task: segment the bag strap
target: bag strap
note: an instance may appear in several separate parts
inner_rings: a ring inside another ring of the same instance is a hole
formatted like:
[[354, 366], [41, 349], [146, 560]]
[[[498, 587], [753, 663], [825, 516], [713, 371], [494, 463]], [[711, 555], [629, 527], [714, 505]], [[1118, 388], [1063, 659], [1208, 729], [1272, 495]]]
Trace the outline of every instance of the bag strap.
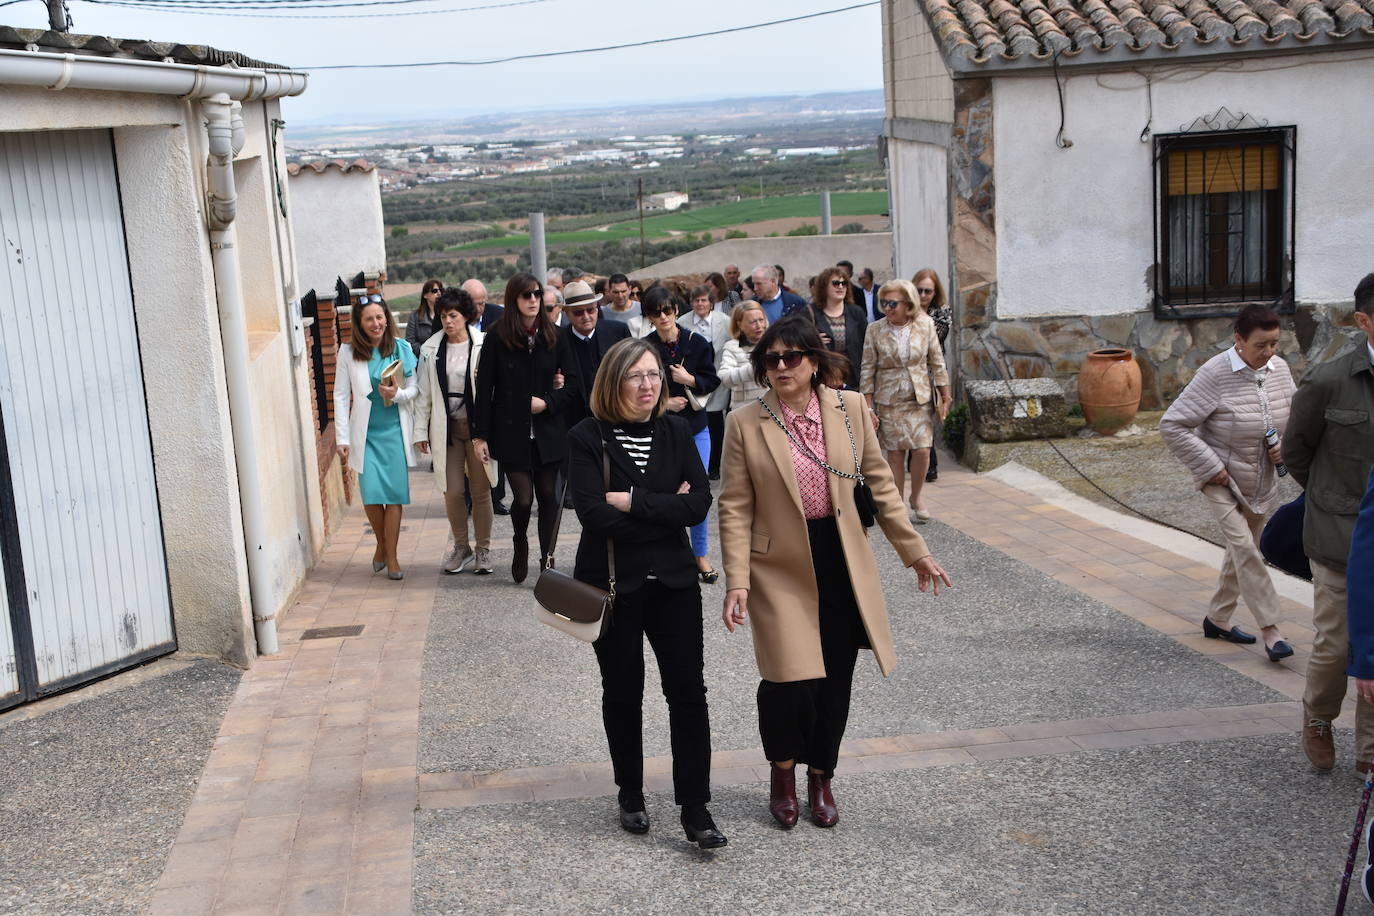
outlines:
[[[550, 543], [551, 551], [546, 557], [546, 566], [552, 563], [554, 558], [552, 552], [556, 547], [561, 526], [562, 515], [570, 480], [565, 480], [563, 489], [558, 498], [554, 524]], [[614, 598], [616, 577], [615, 556], [613, 538], [607, 537], [607, 545], [609, 580], [609, 592]], [[609, 452], [603, 439], [603, 478], [606, 491], [609, 491], [610, 481], [610, 465]]]
[[862, 484], [865, 480], [857, 454], [856, 443], [842, 394], [836, 392], [843, 413], [856, 472], [851, 474], [833, 467], [814, 454], [810, 448], [793, 434], [761, 396], [757, 399], [778, 427], [809, 459], [828, 472], [842, 478], [854, 480]]

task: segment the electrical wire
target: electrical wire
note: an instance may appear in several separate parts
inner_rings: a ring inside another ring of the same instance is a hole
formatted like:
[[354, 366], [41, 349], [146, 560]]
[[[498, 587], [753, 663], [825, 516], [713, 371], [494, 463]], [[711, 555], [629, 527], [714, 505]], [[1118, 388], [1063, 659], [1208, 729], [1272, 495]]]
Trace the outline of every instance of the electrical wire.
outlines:
[[[324, 20], [391, 17], [445, 14], [516, 7], [549, 2], [553, 0], [510, 0], [500, 3], [457, 8], [386, 13], [333, 14], [252, 13], [230, 11], [240, 9], [275, 9], [275, 6], [251, 6], [239, 3], [231, 7], [224, 7], [211, 4], [199, 4], [184, 6], [170, 6], [162, 5], [171, 0], [73, 0], [76, 2], [157, 12], [209, 15], [232, 18], [306, 19]], [[359, 2], [312, 4], [296, 4], [291, 9], [315, 8], [322, 9], [381, 6], [422, 2], [435, 2], [435, 0], [363, 0]]]
[[[406, 69], [451, 66], [483, 66], [527, 60], [552, 58], [650, 46], [748, 31], [839, 14], [858, 9], [880, 5], [881, 0], [870, 0], [843, 7], [764, 22], [697, 33], [588, 48], [531, 53], [491, 59], [396, 63], [392, 64], [339, 64], [302, 67], [298, 69], [310, 71], [339, 70]], [[101, 0], [101, 2], [115, 2], [115, 0]], [[326, 18], [350, 18], [342, 16]]]

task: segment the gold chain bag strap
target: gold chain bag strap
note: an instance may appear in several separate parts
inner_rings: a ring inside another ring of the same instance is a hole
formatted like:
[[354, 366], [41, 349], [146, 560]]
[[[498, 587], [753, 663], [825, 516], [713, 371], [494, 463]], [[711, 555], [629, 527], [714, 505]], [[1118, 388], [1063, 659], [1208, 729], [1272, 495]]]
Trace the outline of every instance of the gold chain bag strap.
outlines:
[[[616, 572], [613, 539], [607, 538], [609, 591], [581, 581], [566, 573], [552, 567], [553, 554], [549, 554], [533, 589], [536, 602], [535, 616], [538, 621], [588, 643], [595, 642], [610, 624], [615, 595]], [[559, 494], [551, 546], [556, 545], [561, 523], [564, 494]], [[610, 468], [609, 457], [603, 441], [603, 474], [607, 492], [610, 484]]]

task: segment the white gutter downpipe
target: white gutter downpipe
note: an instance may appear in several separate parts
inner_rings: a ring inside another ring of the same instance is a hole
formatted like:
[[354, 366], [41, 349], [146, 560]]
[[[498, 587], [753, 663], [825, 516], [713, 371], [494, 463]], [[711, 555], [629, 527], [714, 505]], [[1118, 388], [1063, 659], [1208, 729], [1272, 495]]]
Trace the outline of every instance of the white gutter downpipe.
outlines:
[[247, 562], [253, 620], [259, 655], [277, 654], [276, 608], [269, 609], [271, 592], [265, 555], [266, 531], [250, 382], [250, 357], [234, 222], [237, 204], [233, 159], [243, 147], [245, 133], [239, 103], [222, 92], [202, 101], [208, 140], [208, 162], [207, 217], [220, 321]]

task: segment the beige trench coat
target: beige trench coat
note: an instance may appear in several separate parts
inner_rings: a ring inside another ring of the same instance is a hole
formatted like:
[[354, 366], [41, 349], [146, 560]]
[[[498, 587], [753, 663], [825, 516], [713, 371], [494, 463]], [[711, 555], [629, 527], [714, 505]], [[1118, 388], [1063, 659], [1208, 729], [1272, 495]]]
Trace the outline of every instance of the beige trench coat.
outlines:
[[[787, 437], [757, 402], [734, 409], [727, 416], [718, 517], [727, 589], [746, 589], [757, 664], [762, 678], [778, 683], [825, 677], [819, 629], [818, 597], [806, 524]], [[819, 387], [828, 464], [846, 471], [854, 464], [839, 398], [843, 393], [863, 472], [880, 508], [878, 524], [908, 568], [930, 554], [922, 537], [913, 528], [873, 429], [870, 412], [862, 396]], [[829, 475], [830, 493], [846, 561], [864, 626], [881, 672], [886, 677], [896, 665], [885, 602], [867, 529], [862, 526], [853, 499], [854, 481]], [[763, 399], [781, 416], [777, 393], [770, 390]]]

